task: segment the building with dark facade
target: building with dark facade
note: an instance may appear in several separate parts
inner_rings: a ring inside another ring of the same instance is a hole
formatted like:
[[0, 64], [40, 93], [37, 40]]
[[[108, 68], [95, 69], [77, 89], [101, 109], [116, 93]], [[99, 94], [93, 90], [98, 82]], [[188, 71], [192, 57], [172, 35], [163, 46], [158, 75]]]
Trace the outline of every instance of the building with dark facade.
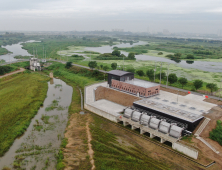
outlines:
[[113, 70], [109, 72], [108, 73], [108, 81], [109, 87], [113, 88], [126, 92], [139, 96], [144, 97], [148, 97], [153, 96], [159, 94], [160, 86], [159, 84], [153, 83], [146, 81], [134, 78], [134, 73], [118, 70]]

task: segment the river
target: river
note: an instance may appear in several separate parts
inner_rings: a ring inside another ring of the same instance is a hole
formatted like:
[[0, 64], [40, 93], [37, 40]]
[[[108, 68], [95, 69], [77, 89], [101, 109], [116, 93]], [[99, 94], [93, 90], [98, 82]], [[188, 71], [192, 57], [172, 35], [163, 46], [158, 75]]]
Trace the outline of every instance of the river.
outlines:
[[14, 61], [18, 60], [13, 57], [20, 55], [23, 56], [32, 56], [31, 54], [26, 51], [28, 50], [22, 49], [22, 43], [38, 42], [41, 42], [39, 41], [31, 40], [24, 42], [23, 42], [18, 42], [20, 43], [10, 45], [2, 46], [2, 48], [4, 48], [11, 52], [11, 53], [6, 54], [4, 55], [0, 55], [0, 60], [2, 59], [6, 61], [7, 62]]
[[[184, 60], [182, 60], [178, 63], [174, 61], [167, 58], [151, 56], [147, 55], [136, 55], [136, 59], [139, 60], [145, 61], [150, 60], [148, 61], [164, 62], [172, 64], [175, 64], [180, 67], [190, 69], [190, 68], [194, 69], [198, 69], [203, 71], [216, 72], [222, 72], [222, 62], [216, 62], [200, 61], [188, 62]], [[7, 62], [11, 61], [15, 61], [18, 60], [12, 57], [19, 55], [26, 56], [33, 56], [26, 51], [27, 50], [22, 49], [22, 45], [20, 44], [23, 42], [19, 42], [21, 43], [10, 45], [5, 46], [2, 48], [6, 48], [9, 51], [13, 53], [11, 54], [1, 55], [0, 58], [0, 60], [3, 59]], [[104, 46], [100, 47], [85, 47], [84, 51], [92, 51], [102, 53], [111, 53], [113, 50], [113, 46]], [[135, 43], [132, 45], [129, 44], [131, 43], [125, 43], [114, 45], [115, 46], [120, 48], [124, 48], [131, 47], [139, 45], [144, 45], [148, 43], [146, 42], [140, 41], [136, 43]], [[128, 54], [128, 52], [121, 51], [121, 53], [122, 53], [127, 56]], [[26, 41], [29, 42], [37, 42], [39, 41], [29, 40], [31, 41]], [[88, 57], [84, 55], [85, 59], [86, 58]], [[79, 54], [77, 53], [72, 53], [75, 54]], [[79, 52], [81, 51], [77, 51], [75, 52]]]
[[[200, 61], [188, 62], [184, 60], [182, 60], [178, 63], [174, 61], [167, 58], [151, 56], [147, 55], [135, 55], [136, 59], [139, 60], [145, 61], [150, 60], [148, 61], [165, 62], [171, 64], [175, 64], [181, 67], [190, 69], [190, 68], [194, 69], [198, 69], [203, 71], [216, 72], [222, 72], [222, 62], [216, 62]], [[86, 46], [85, 51], [92, 51], [102, 53], [111, 53], [113, 50], [113, 46], [103, 46], [101, 47], [87, 47]], [[138, 43], [133, 43], [135, 44], [131, 45], [128, 43], [124, 44], [124, 43], [116, 45], [113, 45], [119, 48], [133, 47], [133, 46], [149, 44], [140, 40]], [[121, 53], [127, 56], [128, 54], [128, 52], [122, 51], [121, 52]]]
[[[5, 166], [12, 168], [14, 163], [20, 164], [21, 168], [30, 169], [36, 166], [36, 169], [43, 169], [46, 165], [46, 160], [49, 159], [49, 164], [46, 169], [55, 169], [56, 161], [55, 154], [57, 154], [61, 144], [61, 140], [64, 136], [64, 133], [68, 119], [68, 108], [71, 103], [72, 97], [72, 87], [68, 85], [60, 79], [55, 79], [55, 78], [48, 82], [48, 89], [47, 96], [44, 102], [43, 107], [41, 107], [35, 117], [32, 119], [30, 124], [25, 133], [19, 138], [15, 140], [13, 144], [10, 148], [8, 152], [6, 152], [4, 156], [0, 158], [0, 170]], [[56, 108], [51, 108], [53, 102], [55, 107]], [[15, 156], [19, 158], [15, 159]]]

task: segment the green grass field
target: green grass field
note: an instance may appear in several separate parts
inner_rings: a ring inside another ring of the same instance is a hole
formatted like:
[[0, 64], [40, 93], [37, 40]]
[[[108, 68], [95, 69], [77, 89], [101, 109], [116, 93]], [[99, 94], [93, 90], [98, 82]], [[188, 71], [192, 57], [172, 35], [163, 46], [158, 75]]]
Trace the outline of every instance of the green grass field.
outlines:
[[15, 139], [23, 134], [30, 123], [32, 119], [38, 111], [39, 107], [43, 104], [44, 99], [45, 99], [48, 87], [47, 82], [49, 79], [46, 77], [37, 73], [20, 73], [0, 79], [0, 104], [1, 102], [0, 109], [0, 156], [2, 156], [10, 147], [13, 143]]

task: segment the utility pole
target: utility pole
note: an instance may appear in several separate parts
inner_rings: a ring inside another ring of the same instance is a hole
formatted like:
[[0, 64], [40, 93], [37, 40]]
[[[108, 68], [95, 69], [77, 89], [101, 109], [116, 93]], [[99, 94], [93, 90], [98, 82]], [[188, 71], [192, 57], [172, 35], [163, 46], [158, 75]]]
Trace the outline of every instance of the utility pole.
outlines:
[[160, 72], [160, 85], [161, 83], [161, 73], [162, 67], [162, 63], [161, 61]]
[[168, 81], [169, 71], [169, 63], [168, 66], [167, 74], [167, 78], [166, 89], [168, 85]]
[[43, 60], [44, 58], [44, 45], [43, 47]]
[[155, 61], [155, 65], [154, 74], [154, 83], [155, 81], [155, 77], [156, 67], [156, 63]]
[[124, 54], [123, 56], [123, 72], [124, 70]]

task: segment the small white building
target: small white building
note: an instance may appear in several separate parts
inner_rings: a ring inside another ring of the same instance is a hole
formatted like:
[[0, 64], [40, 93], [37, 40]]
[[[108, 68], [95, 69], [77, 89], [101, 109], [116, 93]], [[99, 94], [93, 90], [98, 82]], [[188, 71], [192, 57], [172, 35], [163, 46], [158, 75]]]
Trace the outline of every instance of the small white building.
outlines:
[[39, 60], [36, 58], [30, 58], [30, 70], [37, 71], [35, 70], [40, 71], [41, 71], [41, 66]]

